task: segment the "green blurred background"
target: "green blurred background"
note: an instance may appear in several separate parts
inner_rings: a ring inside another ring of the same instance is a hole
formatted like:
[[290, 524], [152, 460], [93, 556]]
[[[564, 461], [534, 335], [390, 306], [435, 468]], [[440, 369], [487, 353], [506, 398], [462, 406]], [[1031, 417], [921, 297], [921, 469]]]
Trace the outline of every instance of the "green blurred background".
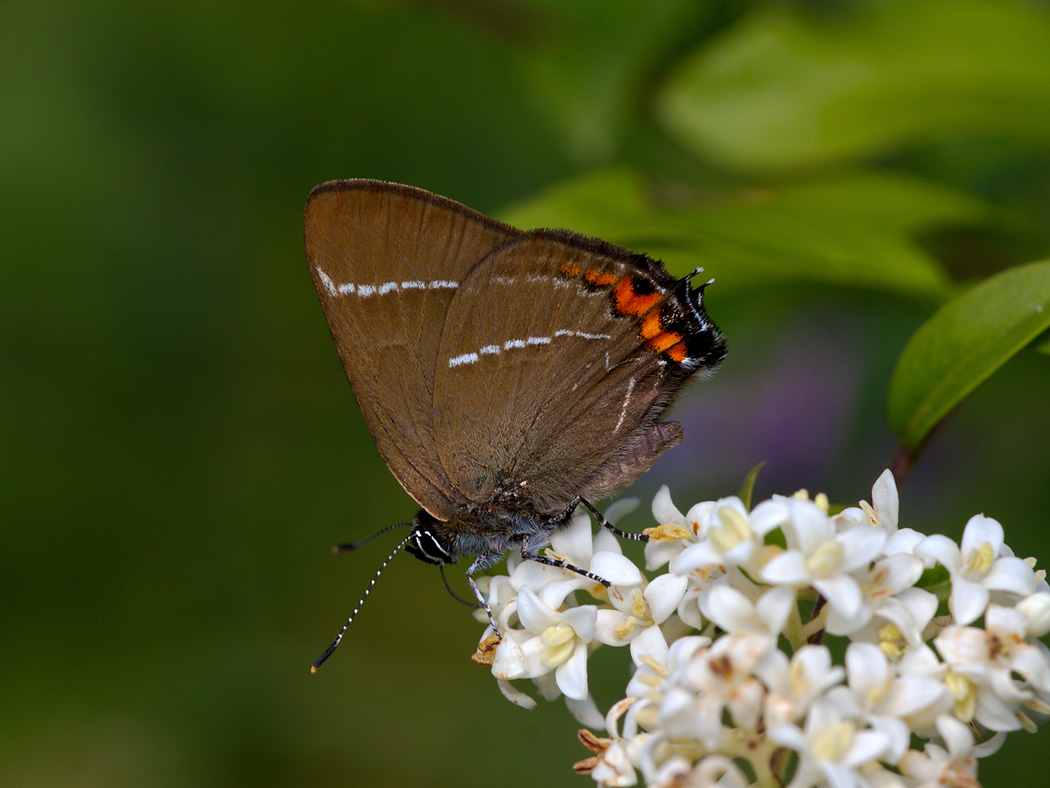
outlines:
[[[436, 572], [406, 558], [394, 562], [341, 648], [316, 677], [307, 670], [350, 610], [388, 546], [333, 558], [329, 546], [411, 518], [415, 510], [376, 454], [339, 365], [303, 260], [300, 211], [311, 187], [330, 178], [367, 177], [415, 184], [512, 221], [569, 226], [660, 255], [680, 275], [699, 258], [717, 280], [707, 298], [731, 348], [724, 368], [678, 403], [688, 438], [634, 488], [644, 503], [626, 526], [644, 528], [649, 498], [666, 481], [680, 506], [734, 492], [751, 466], [767, 461], [755, 494], [821, 489], [844, 504], [863, 497], [896, 448], [884, 414], [887, 385], [904, 342], [949, 293], [1005, 267], [1047, 257], [1050, 228], [1050, 10], [1040, 2], [780, 3], [449, 0], [445, 2], [6, 2], [0, 6], [0, 197], [4, 246], [0, 324], [1, 677], [0, 682], [0, 786], [592, 785], [569, 768], [586, 754], [560, 701], [526, 713], [502, 699], [491, 676], [468, 660], [482, 627], [443, 592]], [[1049, 358], [1028, 350], [975, 392], [937, 433], [902, 491], [902, 525], [958, 536], [969, 515], [982, 511], [1001, 520], [1017, 553], [1049, 558], [1046, 500], [1050, 462]], [[987, 785], [1044, 786], [1050, 765], [1048, 732], [1016, 733], [982, 772]], [[606, 706], [626, 681], [623, 654], [603, 654], [595, 666], [598, 702]]]

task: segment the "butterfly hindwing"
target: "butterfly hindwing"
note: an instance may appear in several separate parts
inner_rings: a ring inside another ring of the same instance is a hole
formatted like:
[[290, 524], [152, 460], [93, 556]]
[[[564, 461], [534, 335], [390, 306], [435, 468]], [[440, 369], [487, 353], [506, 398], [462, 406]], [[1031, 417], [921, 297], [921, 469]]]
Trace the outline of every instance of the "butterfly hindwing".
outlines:
[[697, 300], [681, 303], [691, 292], [653, 260], [606, 243], [564, 231], [532, 231], [505, 242], [471, 268], [449, 306], [437, 358], [434, 382], [434, 427], [440, 461], [456, 495], [478, 503], [495, 500], [548, 514], [556, 513], [576, 495], [599, 497], [633, 481], [666, 449], [681, 440], [680, 427], [656, 421], [687, 377], [702, 365], [697, 348], [722, 341]]

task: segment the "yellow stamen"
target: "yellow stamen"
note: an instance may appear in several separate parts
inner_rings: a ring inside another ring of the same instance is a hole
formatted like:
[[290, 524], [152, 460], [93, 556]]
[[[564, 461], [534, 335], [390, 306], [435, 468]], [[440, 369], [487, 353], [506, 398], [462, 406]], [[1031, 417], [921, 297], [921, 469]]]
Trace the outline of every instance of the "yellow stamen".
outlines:
[[825, 541], [819, 545], [807, 559], [805, 563], [806, 570], [815, 577], [826, 577], [836, 570], [842, 558], [843, 548], [842, 544], [835, 539]]
[[647, 536], [650, 542], [665, 542], [685, 540], [692, 536], [691, 532], [687, 529], [681, 526], [672, 524], [666, 524], [655, 527], [644, 529], [644, 535]]
[[965, 560], [964, 567], [966, 573], [982, 575], [986, 574], [990, 569], [995, 558], [993, 548], [991, 544], [987, 542], [983, 542], [975, 549], [970, 551]]
[[976, 689], [974, 684], [964, 676], [949, 670], [945, 677], [945, 683], [954, 698], [954, 713], [961, 721], [968, 723], [973, 720], [976, 708]]
[[822, 732], [814, 743], [812, 749], [814, 755], [818, 760], [834, 762], [840, 761], [849, 749], [855, 729], [852, 723], [843, 720]]

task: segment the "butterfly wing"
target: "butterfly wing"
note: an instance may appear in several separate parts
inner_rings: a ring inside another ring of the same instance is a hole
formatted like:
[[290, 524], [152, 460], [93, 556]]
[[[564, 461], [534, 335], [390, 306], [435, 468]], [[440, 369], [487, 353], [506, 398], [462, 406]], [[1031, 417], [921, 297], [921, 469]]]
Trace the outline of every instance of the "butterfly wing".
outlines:
[[452, 508], [447, 475], [437, 459], [432, 411], [435, 361], [448, 308], [468, 270], [498, 244], [519, 232], [450, 200], [414, 188], [366, 180], [325, 183], [312, 191], [303, 216], [306, 253], [313, 280], [339, 355], [367, 425], [384, 460], [407, 492], [435, 518], [446, 520]]
[[564, 231], [532, 231], [504, 243], [471, 269], [450, 304], [436, 361], [434, 407], [438, 455], [456, 495], [473, 502], [499, 501], [541, 513], [556, 513], [577, 494], [596, 498], [631, 482], [647, 469], [659, 454], [682, 439], [679, 425], [656, 422], [686, 379], [699, 369], [715, 365], [725, 353], [721, 336], [702, 308], [702, 289], [692, 291], [687, 280], [674, 280], [658, 262], [612, 245]]

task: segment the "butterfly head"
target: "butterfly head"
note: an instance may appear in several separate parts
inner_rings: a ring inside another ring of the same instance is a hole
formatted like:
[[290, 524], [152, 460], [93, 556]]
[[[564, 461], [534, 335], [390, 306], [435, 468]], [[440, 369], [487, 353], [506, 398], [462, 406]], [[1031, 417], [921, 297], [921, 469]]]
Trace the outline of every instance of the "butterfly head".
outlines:
[[457, 563], [458, 556], [441, 532], [443, 524], [422, 510], [415, 519], [412, 531], [405, 546], [406, 552], [426, 563], [442, 566]]

